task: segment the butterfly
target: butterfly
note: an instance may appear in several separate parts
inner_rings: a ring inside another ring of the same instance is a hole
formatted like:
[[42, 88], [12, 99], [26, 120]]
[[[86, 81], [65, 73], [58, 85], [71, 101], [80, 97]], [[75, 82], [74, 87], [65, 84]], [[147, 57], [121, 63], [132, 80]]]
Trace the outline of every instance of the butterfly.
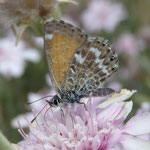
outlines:
[[50, 106], [57, 106], [64, 107], [70, 104], [72, 105], [76, 103], [81, 103], [81, 99], [89, 96], [91, 92], [93, 97], [101, 96], [105, 96], [114, 93], [114, 90], [109, 88], [99, 88], [103, 83], [117, 71], [118, 67], [118, 56], [108, 41], [101, 37], [93, 37], [88, 35], [72, 25], [65, 22], [61, 20], [56, 20], [54, 19], [45, 23], [44, 35], [44, 48], [48, 65], [49, 73], [52, 84], [57, 94], [51, 99], [47, 101]]

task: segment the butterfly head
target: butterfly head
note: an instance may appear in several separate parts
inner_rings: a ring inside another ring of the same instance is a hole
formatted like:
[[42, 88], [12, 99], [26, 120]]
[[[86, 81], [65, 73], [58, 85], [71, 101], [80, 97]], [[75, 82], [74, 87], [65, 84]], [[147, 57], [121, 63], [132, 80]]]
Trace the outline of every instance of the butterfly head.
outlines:
[[47, 100], [47, 102], [51, 107], [55, 107], [59, 106], [60, 102], [60, 98], [56, 95], [52, 98], [53, 99]]

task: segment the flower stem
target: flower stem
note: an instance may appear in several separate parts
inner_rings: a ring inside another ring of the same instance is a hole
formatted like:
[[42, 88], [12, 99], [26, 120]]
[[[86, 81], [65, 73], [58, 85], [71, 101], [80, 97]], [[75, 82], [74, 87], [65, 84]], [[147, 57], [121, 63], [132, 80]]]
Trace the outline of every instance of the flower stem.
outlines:
[[14, 148], [12, 144], [11, 146], [11, 144], [2, 133], [0, 130], [0, 150], [15, 150], [15, 148]]

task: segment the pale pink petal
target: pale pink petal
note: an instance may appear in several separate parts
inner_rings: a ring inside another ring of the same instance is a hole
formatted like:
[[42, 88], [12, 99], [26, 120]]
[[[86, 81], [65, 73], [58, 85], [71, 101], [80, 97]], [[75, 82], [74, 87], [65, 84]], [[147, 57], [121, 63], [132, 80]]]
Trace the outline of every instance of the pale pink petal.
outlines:
[[23, 52], [23, 56], [25, 60], [31, 61], [36, 63], [40, 61], [41, 56], [39, 52], [37, 50], [33, 49], [31, 49], [31, 48]]
[[145, 140], [150, 141], [150, 134], [146, 134], [138, 136], [139, 138]]
[[133, 136], [128, 135], [124, 135], [123, 137], [122, 135], [122, 140], [119, 142], [121, 143], [123, 147], [122, 150], [150, 150], [150, 142], [148, 141], [143, 140]]
[[[68, 147], [67, 149], [66, 145], [63, 144], [62, 146], [62, 150], [68, 150]], [[54, 150], [54, 147], [53, 148]]]
[[44, 144], [43, 146], [44, 150], [48, 150], [53, 149], [53, 148], [54, 147], [49, 144]]
[[138, 91], [134, 90], [130, 90], [132, 91], [126, 89], [122, 89], [120, 93], [116, 93], [114, 94], [109, 98], [105, 101], [99, 105], [99, 108], [104, 108], [113, 103], [127, 100], [129, 98]]
[[128, 115], [131, 111], [132, 109], [132, 101], [129, 102], [123, 102], [111, 104], [111, 105], [101, 111], [102, 112], [98, 115], [98, 119], [99, 121], [100, 119], [102, 124], [102, 120], [109, 121], [113, 121], [121, 119], [117, 124], [123, 123], [121, 122], [124, 121], [124, 120]]
[[143, 113], [145, 114], [137, 115], [135, 116], [130, 119], [125, 125], [122, 129], [122, 133], [123, 132], [133, 135], [139, 135], [146, 134], [150, 133], [150, 113]]
[[100, 139], [98, 135], [97, 135], [93, 138], [92, 145], [92, 149], [94, 150], [98, 149], [101, 143]]
[[33, 39], [35, 43], [36, 47], [38, 47], [38, 49], [43, 49], [44, 41], [45, 40], [41, 37], [34, 37], [34, 39]]
[[11, 123], [12, 127], [17, 128], [19, 128], [18, 122], [19, 122], [22, 128], [27, 127], [28, 127], [29, 124], [34, 117], [32, 113], [24, 113], [26, 114], [19, 115], [11, 121]]
[[121, 109], [117, 109], [121, 111], [120, 112], [119, 111], [117, 116], [115, 116], [114, 121], [117, 123], [116, 121], [118, 120], [119, 121], [119, 125], [122, 121], [124, 121], [131, 111], [132, 110], [133, 102], [131, 101], [127, 101], [129, 102], [119, 102], [120, 108]]
[[120, 139], [121, 135], [121, 131], [118, 129], [116, 129], [110, 136], [109, 140], [108, 141], [108, 147], [110, 145], [111, 146], [117, 143]]
[[[12, 42], [15, 42], [15, 37], [10, 34], [8, 38], [6, 38], [0, 39], [0, 74], [1, 74], [8, 78], [15, 77], [19, 77], [23, 74], [26, 64], [26, 60], [29, 60], [34, 62], [38, 62], [40, 59], [40, 54], [37, 50], [29, 48], [27, 48], [25, 43], [22, 40], [17, 46]], [[13, 56], [12, 54], [13, 52]]]

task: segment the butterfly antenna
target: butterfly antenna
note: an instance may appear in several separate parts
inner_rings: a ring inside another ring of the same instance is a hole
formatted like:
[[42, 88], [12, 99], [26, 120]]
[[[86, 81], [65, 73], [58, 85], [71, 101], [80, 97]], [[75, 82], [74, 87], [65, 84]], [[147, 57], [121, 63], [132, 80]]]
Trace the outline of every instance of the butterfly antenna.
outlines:
[[49, 97], [54, 97], [50, 95], [47, 95], [47, 96], [40, 98], [31, 102], [26, 103], [29, 104], [29, 105], [36, 102]]
[[49, 103], [47, 103], [36, 116], [32, 119], [31, 123], [33, 123], [39, 115], [45, 108], [48, 104]]

